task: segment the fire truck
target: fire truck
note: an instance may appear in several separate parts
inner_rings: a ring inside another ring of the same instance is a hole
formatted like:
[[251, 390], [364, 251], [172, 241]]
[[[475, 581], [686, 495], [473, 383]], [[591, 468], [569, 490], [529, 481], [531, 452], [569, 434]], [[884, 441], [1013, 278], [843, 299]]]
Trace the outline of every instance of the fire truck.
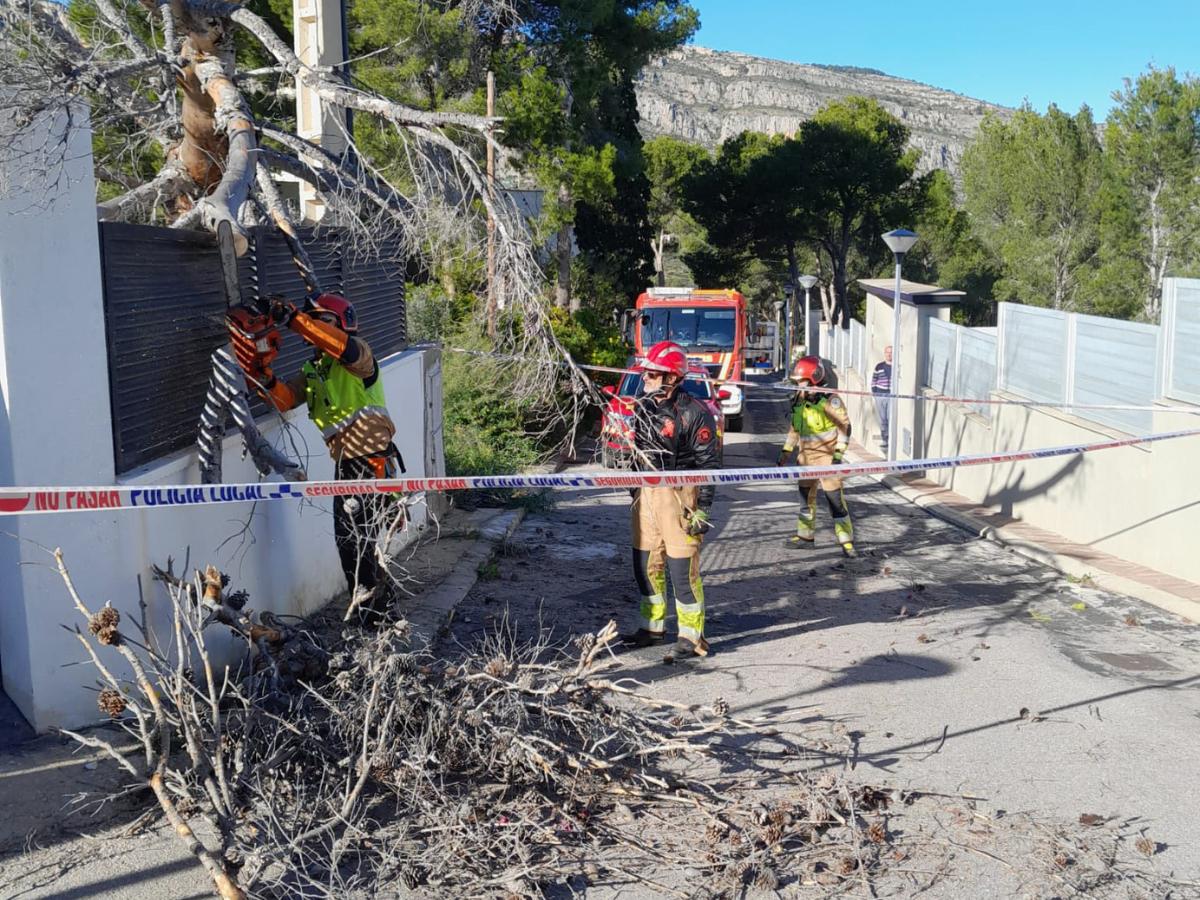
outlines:
[[744, 397], [742, 389], [736, 385], [721, 385], [725, 380], [740, 381], [744, 376], [744, 358], [748, 337], [746, 302], [742, 294], [733, 289], [703, 290], [687, 287], [652, 287], [638, 296], [635, 309], [626, 312], [626, 321], [633, 325], [631, 339], [640, 358], [650, 346], [662, 340], [670, 340], [685, 348], [689, 358], [703, 365], [725, 396], [720, 403], [726, 418], [726, 430], [734, 433], [743, 429]]

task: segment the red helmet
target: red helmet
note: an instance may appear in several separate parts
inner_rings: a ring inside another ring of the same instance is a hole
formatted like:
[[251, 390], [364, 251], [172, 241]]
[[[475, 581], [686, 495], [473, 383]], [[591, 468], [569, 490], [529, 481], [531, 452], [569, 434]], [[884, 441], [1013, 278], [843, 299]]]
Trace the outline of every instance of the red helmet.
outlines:
[[813, 356], [807, 356], [799, 359], [794, 365], [791, 375], [792, 380], [798, 382], [806, 382], [814, 386], [819, 386], [823, 384], [826, 373], [819, 357]]
[[647, 352], [644, 359], [638, 367], [642, 371], [652, 371], [673, 374], [681, 378], [687, 375], [688, 369], [688, 361], [685, 351], [676, 343], [669, 341], [660, 341], [651, 347]]
[[315, 308], [311, 311], [313, 315], [329, 314], [335, 318], [339, 327], [347, 333], [356, 333], [358, 329], [357, 315], [354, 306], [345, 298], [339, 295], [328, 293], [322, 293], [313, 301]]

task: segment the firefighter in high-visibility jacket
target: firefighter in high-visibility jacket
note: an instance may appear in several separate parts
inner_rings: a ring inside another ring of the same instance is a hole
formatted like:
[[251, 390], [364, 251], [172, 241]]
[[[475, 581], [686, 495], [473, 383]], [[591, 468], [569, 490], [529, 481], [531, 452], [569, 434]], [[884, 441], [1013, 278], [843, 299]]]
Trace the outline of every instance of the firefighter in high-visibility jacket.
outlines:
[[[841, 463], [851, 435], [851, 425], [846, 407], [836, 394], [812, 391], [807, 388], [823, 386], [826, 370], [817, 356], [806, 356], [796, 362], [791, 377], [799, 386], [792, 403], [790, 429], [777, 461], [780, 466], [789, 465], [797, 455], [799, 465], [829, 466]], [[843, 494], [843, 479], [839, 477], [826, 477], [819, 479], [799, 481], [799, 489], [803, 506], [797, 520], [796, 534], [786, 541], [788, 547], [801, 548], [813, 546], [815, 541], [818, 485], [823, 491], [833, 518], [835, 536], [845, 556], [854, 558], [853, 527]]]
[[[270, 306], [270, 324], [288, 327], [316, 349], [313, 356], [291, 380], [277, 379], [269, 365], [278, 353], [278, 331], [258, 345], [271, 348], [265, 353], [246, 341], [235, 324], [229, 328], [239, 362], [257, 391], [281, 412], [306, 404], [309, 417], [320, 430], [335, 464], [336, 480], [364, 480], [394, 477], [403, 470], [403, 462], [393, 441], [396, 429], [387, 409], [379, 366], [367, 342], [359, 337], [356, 310], [346, 298], [325, 292], [316, 297], [305, 312], [279, 299]], [[386, 611], [392, 597], [385, 570], [375, 550], [381, 529], [382, 512], [389, 498], [377, 493], [334, 497], [334, 533], [341, 566], [352, 595], [352, 608], [361, 606], [368, 621], [377, 621]]]

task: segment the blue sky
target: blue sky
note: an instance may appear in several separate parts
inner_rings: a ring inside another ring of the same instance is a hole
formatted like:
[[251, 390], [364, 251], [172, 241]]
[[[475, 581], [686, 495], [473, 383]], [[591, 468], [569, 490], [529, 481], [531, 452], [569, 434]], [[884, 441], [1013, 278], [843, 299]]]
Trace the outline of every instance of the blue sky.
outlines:
[[1017, 106], [1026, 98], [1040, 111], [1052, 102], [1071, 112], [1086, 102], [1102, 120], [1112, 104], [1110, 93], [1151, 64], [1200, 75], [1200, 0], [1039, 0], [919, 0], [905, 4], [868, 0], [691, 0], [701, 14], [701, 27], [694, 44], [796, 62], [864, 66], [1007, 106]]

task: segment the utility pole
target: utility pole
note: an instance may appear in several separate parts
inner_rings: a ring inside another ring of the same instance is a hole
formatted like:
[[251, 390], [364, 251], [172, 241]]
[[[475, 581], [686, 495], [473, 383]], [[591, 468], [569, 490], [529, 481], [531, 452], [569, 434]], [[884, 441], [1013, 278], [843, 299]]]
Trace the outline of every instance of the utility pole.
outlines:
[[[496, 270], [495, 221], [492, 209], [489, 207], [487, 223], [487, 327], [489, 337], [495, 339], [497, 332], [497, 297], [495, 281]], [[489, 123], [486, 153], [486, 170], [489, 199], [492, 208], [495, 204], [495, 170], [494, 127]], [[490, 120], [495, 116], [495, 75], [490, 69], [487, 73], [487, 105], [486, 114]]]

